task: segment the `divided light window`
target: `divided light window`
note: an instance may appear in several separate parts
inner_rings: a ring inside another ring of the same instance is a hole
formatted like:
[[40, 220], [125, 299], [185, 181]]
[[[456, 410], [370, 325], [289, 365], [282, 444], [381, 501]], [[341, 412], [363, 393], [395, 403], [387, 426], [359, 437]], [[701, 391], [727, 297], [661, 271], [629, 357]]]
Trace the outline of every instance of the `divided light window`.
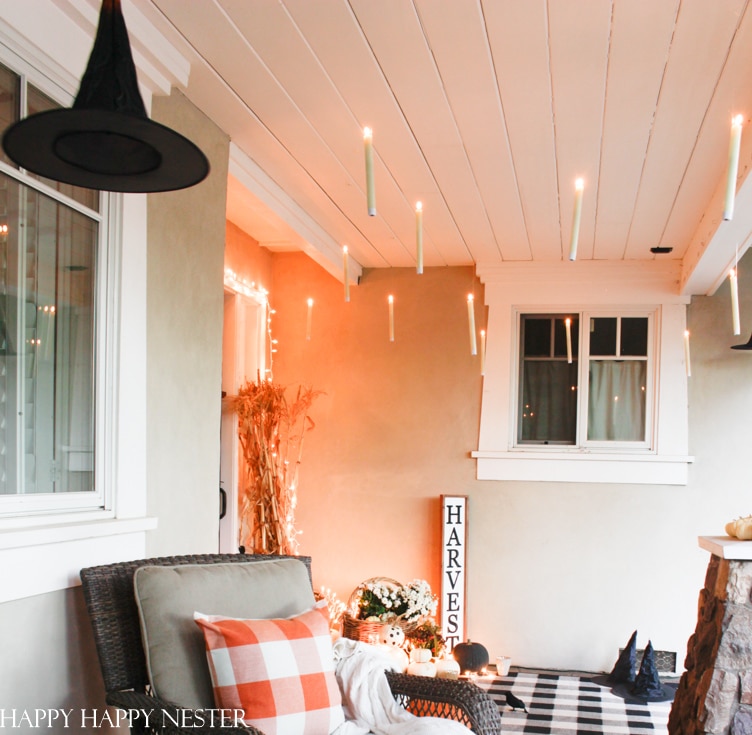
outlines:
[[[649, 397], [653, 371], [651, 341], [652, 315], [607, 315], [583, 313], [565, 314], [524, 314], [520, 315], [519, 386], [516, 417], [517, 445], [557, 445], [583, 447], [649, 447]], [[567, 335], [567, 319], [569, 323], [569, 339]]]
[[[99, 192], [66, 185], [26, 173], [0, 153], [0, 304], [0, 514], [32, 512], [62, 508], [101, 507], [102, 501], [95, 489], [94, 469], [96, 354], [96, 300], [100, 296], [96, 275], [99, 268], [98, 245], [101, 227]], [[22, 116], [57, 106], [50, 98], [7, 67], [0, 66], [0, 132]]]

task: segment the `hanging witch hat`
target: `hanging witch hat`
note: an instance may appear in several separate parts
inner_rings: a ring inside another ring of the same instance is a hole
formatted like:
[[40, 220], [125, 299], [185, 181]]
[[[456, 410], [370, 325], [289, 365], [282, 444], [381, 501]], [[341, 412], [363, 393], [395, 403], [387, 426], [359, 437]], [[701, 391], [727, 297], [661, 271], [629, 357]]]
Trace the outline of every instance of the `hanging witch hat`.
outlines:
[[615, 685], [611, 691], [624, 699], [643, 703], [669, 701], [673, 699], [677, 686], [664, 684], [661, 681], [655, 664], [652, 643], [649, 641], [644, 651], [639, 671], [636, 677], [632, 683], [623, 683]]
[[34, 173], [57, 181], [93, 189], [126, 192], [152, 192], [174, 190], [189, 187], [203, 180], [209, 172], [209, 163], [199, 148], [177, 132], [148, 118], [138, 87], [137, 76], [119, 0], [103, 0], [95, 42], [73, 107], [46, 111], [28, 116], [6, 129], [2, 142], [5, 152], [18, 165]]
[[632, 634], [625, 648], [621, 651], [617, 660], [609, 674], [595, 677], [593, 677], [592, 682], [604, 686], [612, 687], [617, 684], [634, 682], [636, 671], [636, 651], [637, 631], [635, 630]]

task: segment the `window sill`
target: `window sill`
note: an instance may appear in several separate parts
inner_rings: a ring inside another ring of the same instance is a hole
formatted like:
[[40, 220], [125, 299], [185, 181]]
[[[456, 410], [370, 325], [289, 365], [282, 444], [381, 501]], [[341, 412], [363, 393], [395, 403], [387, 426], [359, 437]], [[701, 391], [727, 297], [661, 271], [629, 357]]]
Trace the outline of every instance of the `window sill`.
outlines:
[[640, 452], [625, 453], [575, 450], [571, 452], [523, 450], [501, 451], [479, 450], [470, 453], [477, 461], [477, 480], [535, 481], [669, 485], [687, 485], [688, 466], [694, 459], [690, 456], [665, 456]]
[[122, 519], [109, 518], [98, 520], [91, 518], [65, 521], [63, 516], [57, 516], [57, 522], [51, 525], [39, 524], [25, 527], [0, 529], [0, 566], [3, 570], [3, 582], [0, 586], [0, 603], [77, 586], [80, 582], [79, 573], [81, 568], [126, 559], [144, 557], [146, 532], [157, 528], [157, 518], [145, 517]]

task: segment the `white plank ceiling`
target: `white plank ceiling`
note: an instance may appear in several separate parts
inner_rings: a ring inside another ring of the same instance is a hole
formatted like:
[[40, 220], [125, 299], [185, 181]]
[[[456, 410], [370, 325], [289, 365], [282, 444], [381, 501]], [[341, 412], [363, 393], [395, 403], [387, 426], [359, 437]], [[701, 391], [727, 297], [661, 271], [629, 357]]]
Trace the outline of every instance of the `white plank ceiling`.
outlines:
[[[575, 178], [586, 181], [577, 259], [614, 260], [679, 259], [692, 250], [693, 268], [722, 231], [720, 191], [726, 176], [731, 117], [740, 112], [745, 118], [745, 142], [752, 132], [752, 34], [751, 0], [132, 0], [123, 7], [137, 10], [191, 62], [190, 76], [182, 91], [231, 136], [235, 160], [227, 216], [269, 248], [313, 248], [333, 261], [343, 243], [362, 267], [415, 266], [415, 202], [424, 202], [425, 266], [488, 264], [519, 261], [559, 261], [568, 259]], [[367, 216], [362, 127], [374, 130], [377, 216]], [[716, 255], [720, 274], [734, 251], [748, 246], [738, 227]], [[745, 144], [739, 182], [741, 187], [752, 152]], [[142, 45], [131, 27], [131, 42], [142, 54], [159, 53]], [[653, 255], [653, 246], [674, 248], [669, 255]]]

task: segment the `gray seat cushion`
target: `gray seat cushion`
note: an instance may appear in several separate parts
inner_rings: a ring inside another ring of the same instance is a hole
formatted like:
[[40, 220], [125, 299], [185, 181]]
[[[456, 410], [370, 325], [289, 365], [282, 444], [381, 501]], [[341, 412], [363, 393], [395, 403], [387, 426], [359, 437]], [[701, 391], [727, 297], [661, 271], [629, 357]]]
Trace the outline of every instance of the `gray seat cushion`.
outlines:
[[177, 705], [194, 709], [215, 707], [203, 635], [194, 621], [194, 612], [240, 618], [284, 618], [299, 614], [315, 605], [307, 567], [298, 559], [270, 559], [249, 562], [166, 566], [147, 566], [137, 569], [134, 576], [134, 588], [139, 614], [150, 683], [159, 698]]

